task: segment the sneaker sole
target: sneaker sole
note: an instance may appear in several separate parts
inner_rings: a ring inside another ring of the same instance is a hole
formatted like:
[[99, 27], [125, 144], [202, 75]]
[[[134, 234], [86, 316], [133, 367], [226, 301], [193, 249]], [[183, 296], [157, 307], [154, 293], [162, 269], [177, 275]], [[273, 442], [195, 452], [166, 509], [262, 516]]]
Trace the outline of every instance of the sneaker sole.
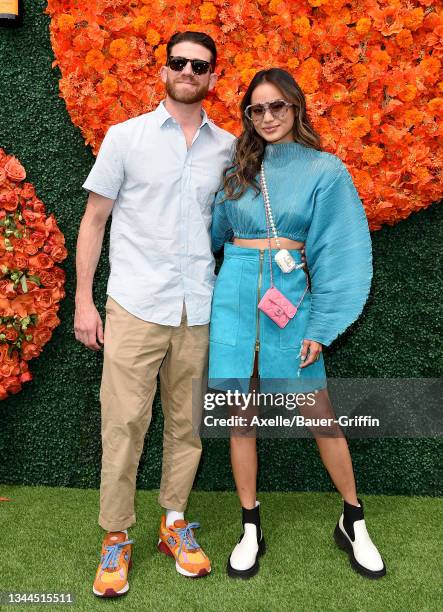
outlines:
[[348, 554], [349, 560], [353, 569], [361, 575], [371, 579], [377, 579], [382, 577], [387, 574], [385, 565], [381, 570], [373, 571], [359, 564], [354, 555], [352, 546], [343, 533], [337, 523], [333, 535], [335, 542], [340, 549], [344, 550]]
[[[211, 571], [211, 567], [209, 570], [201, 569], [197, 574], [189, 572], [180, 566], [176, 560], [176, 571], [180, 574], [186, 577], [193, 578], [193, 579], [200, 578], [207, 576]], [[166, 544], [160, 539], [159, 539], [157, 547], [158, 551], [166, 555], [175, 559], [174, 555]]]
[[238, 570], [232, 567], [230, 563], [230, 558], [228, 558], [227, 567], [226, 566], [228, 576], [231, 578], [248, 579], [254, 577], [258, 573], [259, 569], [259, 558], [266, 553], [266, 546], [265, 541], [263, 536], [259, 544], [259, 547], [255, 563], [252, 567], [245, 570]]
[[[93, 585], [93, 592], [97, 597], [108, 598], [119, 597], [126, 594], [129, 589], [129, 583], [127, 582], [125, 586], [121, 589], [118, 592], [111, 588], [106, 589], [104, 593], [97, 591]], [[128, 573], [132, 566], [132, 558], [131, 558], [128, 565]]]

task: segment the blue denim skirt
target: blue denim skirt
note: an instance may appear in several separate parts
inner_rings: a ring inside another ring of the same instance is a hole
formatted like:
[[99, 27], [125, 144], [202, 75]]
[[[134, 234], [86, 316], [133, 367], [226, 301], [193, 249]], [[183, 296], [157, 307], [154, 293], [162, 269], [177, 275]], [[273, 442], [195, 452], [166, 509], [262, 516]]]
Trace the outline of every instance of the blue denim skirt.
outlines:
[[[215, 389], [247, 392], [254, 365], [255, 354], [258, 348], [258, 369], [261, 390], [273, 392], [304, 392], [326, 388], [326, 376], [322, 352], [318, 361], [304, 368], [300, 368], [301, 360], [300, 355], [310, 311], [311, 295], [309, 288], [295, 315], [283, 329], [256, 306], [270, 286], [269, 250], [246, 248], [227, 243], [224, 246], [224, 260], [216, 280], [213, 297], [210, 326], [209, 373], [208, 387]], [[278, 250], [272, 250], [272, 265], [274, 284], [294, 305], [298, 303], [306, 287], [306, 275], [302, 268], [284, 274], [273, 259]], [[300, 250], [289, 251], [297, 264], [302, 261]]]

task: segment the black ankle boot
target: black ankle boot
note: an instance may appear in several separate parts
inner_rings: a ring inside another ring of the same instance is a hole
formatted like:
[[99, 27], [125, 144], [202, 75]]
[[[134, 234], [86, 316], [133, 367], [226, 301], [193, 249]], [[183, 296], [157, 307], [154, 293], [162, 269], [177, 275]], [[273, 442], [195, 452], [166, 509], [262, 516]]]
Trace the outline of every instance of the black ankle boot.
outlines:
[[364, 519], [363, 503], [361, 499], [357, 497], [357, 500], [360, 505], [360, 507], [349, 504], [346, 500], [343, 500], [343, 525], [345, 529], [351, 540], [355, 539], [354, 529], [353, 525], [355, 521]]
[[257, 574], [259, 570], [259, 564], [258, 560], [265, 552], [265, 543], [260, 522], [259, 503], [255, 508], [251, 509], [242, 508], [242, 516], [243, 532], [229, 558], [227, 564], [227, 573], [232, 578], [240, 578], [247, 579]]
[[357, 498], [360, 507], [350, 504], [343, 499], [343, 511], [335, 528], [334, 535], [334, 539], [337, 545], [348, 553], [349, 559], [352, 566], [358, 573], [369, 578], [380, 578], [386, 574], [386, 566], [379, 552], [368, 534], [364, 518], [363, 503], [361, 499]]

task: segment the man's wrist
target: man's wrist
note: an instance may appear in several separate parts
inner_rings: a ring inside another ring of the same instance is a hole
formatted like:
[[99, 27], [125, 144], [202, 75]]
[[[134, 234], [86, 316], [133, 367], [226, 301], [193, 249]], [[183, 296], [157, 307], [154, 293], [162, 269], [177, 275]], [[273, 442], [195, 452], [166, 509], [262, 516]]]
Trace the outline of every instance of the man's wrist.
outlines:
[[75, 303], [76, 307], [83, 306], [87, 306], [94, 305], [94, 301], [93, 299], [92, 292], [88, 292], [84, 293], [77, 292], [75, 296]]

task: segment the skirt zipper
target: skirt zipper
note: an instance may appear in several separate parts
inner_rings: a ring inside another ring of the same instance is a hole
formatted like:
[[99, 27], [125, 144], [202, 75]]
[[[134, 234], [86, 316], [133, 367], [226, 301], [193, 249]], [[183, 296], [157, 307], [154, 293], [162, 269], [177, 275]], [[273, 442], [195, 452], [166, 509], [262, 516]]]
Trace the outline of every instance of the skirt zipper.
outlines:
[[258, 284], [257, 293], [257, 303], [256, 326], [256, 335], [255, 348], [252, 367], [252, 371], [253, 373], [255, 357], [255, 353], [258, 353], [257, 358], [257, 366], [258, 364], [260, 345], [259, 333], [260, 331], [259, 318], [260, 310], [258, 309], [258, 305], [261, 299], [262, 274], [263, 263], [264, 255], [264, 250], [260, 250], [260, 263]]

